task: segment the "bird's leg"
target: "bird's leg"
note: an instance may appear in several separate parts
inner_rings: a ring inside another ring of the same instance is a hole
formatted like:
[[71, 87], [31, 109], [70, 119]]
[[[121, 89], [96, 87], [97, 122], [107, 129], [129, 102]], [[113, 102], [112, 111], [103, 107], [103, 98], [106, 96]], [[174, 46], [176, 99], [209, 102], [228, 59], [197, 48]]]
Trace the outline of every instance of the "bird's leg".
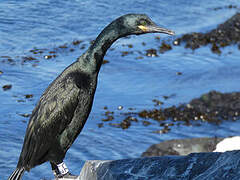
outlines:
[[57, 164], [58, 172], [63, 176], [67, 174], [68, 172], [69, 174], [69, 171], [65, 163], [63, 162], [59, 164]]
[[62, 162], [58, 164], [52, 163], [51, 161], [51, 164], [54, 176], [57, 178], [58, 177], [62, 177], [68, 173], [69, 173], [69, 171], [65, 163], [63, 162]]
[[65, 178], [70, 179], [77, 179], [78, 176], [72, 175], [69, 171], [69, 170], [64, 162], [61, 163], [56, 165], [55, 163], [50, 162], [52, 169], [54, 175], [56, 179], [62, 179], [60, 178], [67, 179]]
[[54, 176], [54, 177], [58, 177], [57, 176], [59, 173], [57, 166], [58, 165], [53, 164], [55, 163], [50, 162]]
[[50, 164], [51, 164], [52, 169], [53, 173], [56, 178], [61, 177], [68, 173], [69, 171], [64, 162], [60, 163], [61, 164], [56, 164], [51, 162]]

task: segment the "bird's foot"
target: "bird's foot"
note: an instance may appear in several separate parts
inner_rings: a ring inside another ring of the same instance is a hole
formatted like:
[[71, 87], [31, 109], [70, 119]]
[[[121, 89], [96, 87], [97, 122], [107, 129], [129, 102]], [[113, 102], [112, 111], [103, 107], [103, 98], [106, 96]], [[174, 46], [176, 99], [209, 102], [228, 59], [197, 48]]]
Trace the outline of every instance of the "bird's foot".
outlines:
[[57, 166], [53, 164], [52, 166], [53, 170], [53, 173], [55, 177], [55, 180], [77, 180], [78, 178], [78, 176], [72, 175], [69, 171], [69, 170], [64, 162], [61, 163], [57, 165]]
[[72, 175], [72, 174], [68, 172], [69, 173], [63, 174], [65, 175], [59, 174], [55, 176], [55, 180], [77, 180], [78, 178], [78, 176], [74, 175]]

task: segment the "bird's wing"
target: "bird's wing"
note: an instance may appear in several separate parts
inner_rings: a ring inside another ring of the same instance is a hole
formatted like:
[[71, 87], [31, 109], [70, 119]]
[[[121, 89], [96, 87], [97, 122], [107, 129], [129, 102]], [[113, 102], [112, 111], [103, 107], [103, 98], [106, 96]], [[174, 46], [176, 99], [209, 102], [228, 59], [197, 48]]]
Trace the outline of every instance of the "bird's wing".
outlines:
[[33, 112], [32, 118], [31, 119], [34, 123], [34, 125], [35, 133], [38, 134], [38, 131], [46, 131], [49, 137], [50, 136], [54, 136], [62, 132], [65, 127], [70, 123], [72, 118], [74, 114], [74, 112], [78, 104], [78, 98], [80, 91], [76, 84], [74, 83], [73, 79], [69, 78], [69, 79], [62, 80], [55, 83], [47, 90], [41, 98], [36, 108]]
[[56, 138], [67, 126], [71, 121], [75, 110], [78, 104], [78, 98], [80, 91], [73, 78], [69, 77], [56, 79], [46, 90], [40, 99], [37, 105], [33, 111], [31, 118], [29, 122], [24, 141], [24, 143], [20, 159], [23, 165], [28, 165], [33, 158], [38, 159], [32, 156], [37, 156], [40, 158], [48, 149], [51, 145], [51, 139]]

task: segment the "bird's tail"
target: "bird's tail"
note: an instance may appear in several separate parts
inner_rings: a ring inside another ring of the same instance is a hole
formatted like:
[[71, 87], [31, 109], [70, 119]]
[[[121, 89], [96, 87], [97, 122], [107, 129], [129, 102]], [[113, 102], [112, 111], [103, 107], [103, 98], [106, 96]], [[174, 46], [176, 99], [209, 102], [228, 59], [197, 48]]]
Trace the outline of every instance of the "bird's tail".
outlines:
[[16, 168], [15, 170], [8, 179], [9, 180], [21, 180], [23, 174], [25, 170], [24, 168]]

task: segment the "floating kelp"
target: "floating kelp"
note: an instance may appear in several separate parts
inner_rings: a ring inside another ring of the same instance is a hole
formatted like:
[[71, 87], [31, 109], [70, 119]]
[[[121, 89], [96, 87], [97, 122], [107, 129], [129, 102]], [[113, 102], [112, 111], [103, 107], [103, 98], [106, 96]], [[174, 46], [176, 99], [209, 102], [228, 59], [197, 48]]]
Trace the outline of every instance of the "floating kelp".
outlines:
[[236, 14], [222, 24], [218, 25], [218, 27], [206, 33], [198, 33], [194, 32], [189, 34], [186, 34], [181, 37], [176, 39], [173, 44], [176, 45], [180, 45], [183, 41], [185, 44], [185, 48], [189, 48], [193, 50], [194, 50], [201, 47], [202, 46], [211, 45], [211, 49], [213, 53], [215, 53], [220, 54], [221, 52], [220, 48], [235, 44], [239, 45], [240, 41], [240, 13], [236, 13]]

